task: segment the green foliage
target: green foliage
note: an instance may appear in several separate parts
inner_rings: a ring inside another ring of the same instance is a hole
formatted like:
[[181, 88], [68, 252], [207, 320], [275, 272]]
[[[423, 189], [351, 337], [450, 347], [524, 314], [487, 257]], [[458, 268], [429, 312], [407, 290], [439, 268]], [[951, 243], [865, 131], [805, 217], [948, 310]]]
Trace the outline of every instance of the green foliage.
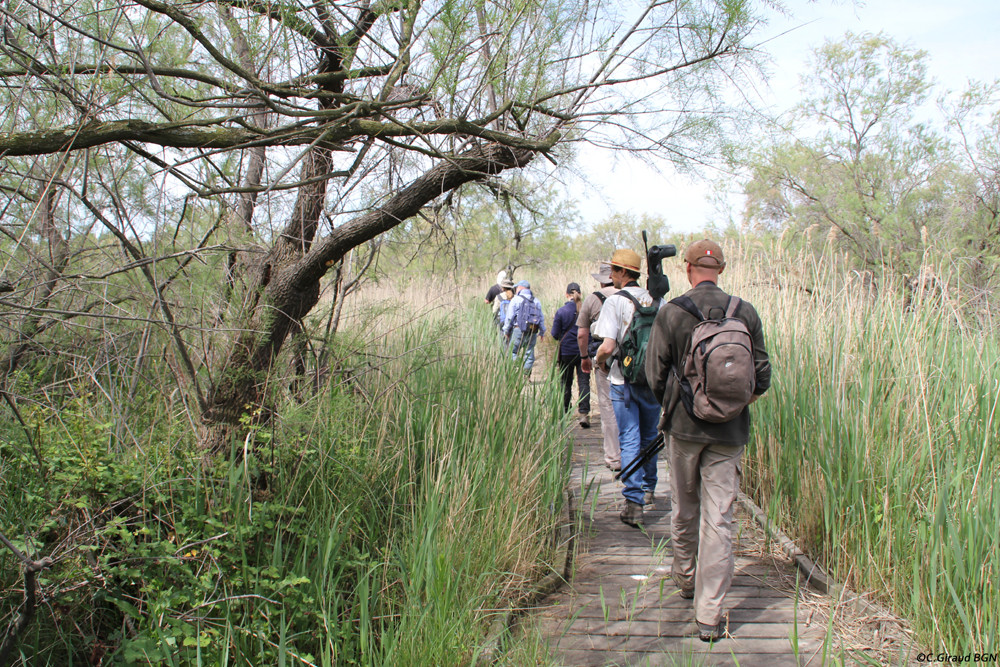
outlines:
[[[21, 432], [6, 427], [0, 435], [0, 522], [30, 554], [51, 555], [57, 564], [39, 580], [45, 602], [19, 646], [28, 664], [62, 664], [98, 659], [121, 664], [467, 664], [485, 639], [493, 611], [512, 606], [534, 578], [544, 574], [565, 483], [566, 445], [561, 404], [554, 382], [532, 390], [498, 347], [491, 324], [453, 315], [444, 321], [418, 321], [382, 342], [376, 350], [350, 353], [346, 337], [328, 390], [307, 401], [286, 406], [280, 421], [262, 424], [249, 412], [242, 450], [207, 468], [180, 420], [162, 417], [150, 401], [149, 429], [139, 446], [120, 439], [100, 395], [88, 394], [66, 400], [55, 413], [39, 407], [27, 413], [42, 467]], [[9, 618], [18, 604], [18, 568], [3, 554], [3, 618]]]
[[781, 139], [748, 156], [746, 221], [756, 228], [787, 230], [799, 237], [803, 245], [819, 250], [828, 244], [848, 252], [857, 267], [879, 272], [884, 269], [919, 283], [929, 279], [919, 272], [929, 259], [966, 262], [954, 279], [979, 290], [995, 287], [1000, 227], [997, 210], [996, 155], [992, 147], [996, 123], [989, 120], [998, 110], [994, 87], [976, 86], [946, 113], [947, 129], [915, 120], [932, 89], [926, 73], [926, 53], [902, 47], [883, 35], [848, 35], [841, 42], [825, 44], [815, 51], [814, 71], [803, 80], [804, 100], [788, 131], [795, 139]]
[[[751, 492], [807, 551], [855, 591], [870, 592], [912, 624], [923, 646], [947, 646], [953, 653], [996, 651], [1000, 634], [1000, 543], [996, 529], [1000, 509], [995, 480], [1000, 471], [1000, 458], [994, 444], [1000, 441], [1000, 344], [993, 330], [980, 331], [975, 323], [964, 319], [950, 292], [927, 291], [911, 298], [898, 282], [866, 285], [829, 255], [821, 263], [802, 260], [768, 244], [763, 251], [768, 267], [780, 267], [774, 280], [787, 289], [761, 290], [752, 298], [764, 318], [774, 373], [771, 391], [755, 405], [753, 442], [748, 448], [746, 470]], [[747, 276], [749, 286], [762, 276]]]

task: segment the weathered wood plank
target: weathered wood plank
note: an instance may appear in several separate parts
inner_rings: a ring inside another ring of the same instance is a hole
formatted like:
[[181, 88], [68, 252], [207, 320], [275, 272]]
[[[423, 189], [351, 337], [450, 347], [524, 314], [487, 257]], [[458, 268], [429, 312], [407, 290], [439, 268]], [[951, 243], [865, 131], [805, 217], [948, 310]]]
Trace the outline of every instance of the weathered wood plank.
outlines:
[[[539, 623], [540, 627], [562, 637], [574, 635], [601, 635], [609, 637], [683, 637], [695, 634], [695, 626], [692, 612], [681, 613], [677, 610], [661, 610], [660, 614], [646, 616], [655, 616], [655, 620], [626, 619], [617, 621], [603, 618], [576, 618], [567, 623], [561, 619], [553, 619]], [[794, 636], [800, 639], [822, 637], [825, 633], [825, 626], [793, 626], [795, 619], [781, 618], [774, 622], [766, 622], [759, 618], [729, 615], [728, 632], [731, 637], [745, 639], [776, 639], [789, 640]]]
[[[602, 651], [617, 650], [640, 651], [645, 652], [662, 651], [669, 652], [681, 646], [689, 645], [693, 648], [707, 643], [698, 640], [695, 626], [691, 623], [687, 633], [667, 636], [608, 635], [596, 634], [564, 635], [555, 640], [555, 646], [563, 650], [597, 650]], [[727, 636], [714, 644], [722, 651], [738, 655], [751, 654], [793, 654], [793, 647], [789, 638], [759, 638], [735, 636]], [[817, 639], [807, 639], [803, 641], [800, 637], [800, 650], [811, 653], [819, 649], [821, 642]]]
[[763, 654], [757, 655], [744, 653], [736, 656], [727, 651], [722, 652], [721, 643], [715, 645], [715, 652], [697, 651], [693, 648], [686, 650], [644, 652], [634, 651], [563, 650], [554, 656], [556, 665], [568, 667], [608, 667], [617, 665], [633, 667], [653, 667], [690, 665], [694, 667], [731, 667], [738, 662], [740, 667], [814, 667], [823, 664], [818, 656], [802, 655], [797, 660], [794, 655]]
[[661, 459], [657, 503], [645, 512], [646, 530], [637, 530], [621, 523], [617, 516], [623, 504], [620, 486], [604, 466], [598, 420], [594, 419], [592, 431], [578, 437], [574, 455], [574, 487], [584, 495], [578, 505], [584, 517], [571, 583], [547, 598], [531, 617], [536, 628], [547, 639], [555, 663], [569, 665], [656, 664], [770, 666], [821, 664], [812, 657], [821, 650], [828, 629], [819, 618], [813, 623], [811, 606], [798, 600], [796, 568], [784, 557], [777, 557], [750, 518], [740, 514], [735, 538], [736, 572], [726, 603], [729, 610], [729, 635], [714, 645], [698, 641], [692, 600], [682, 599], [671, 579], [670, 517], [667, 489], [668, 476]]
[[[543, 610], [538, 613], [539, 619], [544, 622], [559, 621], [566, 628], [567, 624], [580, 622], [592, 632], [591, 622], [608, 623], [629, 621], [654, 622], [658, 621], [673, 622], [687, 622], [692, 620], [693, 612], [691, 608], [664, 608], [659, 606], [643, 607], [636, 609], [603, 608], [598, 605], [589, 605], [576, 608], [568, 620], [562, 610]], [[753, 623], [786, 624], [788, 630], [798, 623], [799, 629], [815, 627], [811, 620], [798, 618], [797, 610], [790, 606], [782, 608], [771, 607], [753, 608], [737, 608], [729, 611], [730, 625]]]

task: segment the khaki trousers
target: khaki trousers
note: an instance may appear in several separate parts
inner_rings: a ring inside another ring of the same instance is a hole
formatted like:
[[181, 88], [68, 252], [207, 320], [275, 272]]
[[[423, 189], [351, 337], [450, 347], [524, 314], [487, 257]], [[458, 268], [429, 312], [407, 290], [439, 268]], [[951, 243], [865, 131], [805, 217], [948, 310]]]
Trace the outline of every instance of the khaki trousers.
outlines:
[[621, 465], [620, 447], [618, 433], [618, 427], [610, 394], [610, 384], [608, 374], [599, 368], [594, 362], [593, 367], [602, 427], [603, 444], [605, 463], [613, 468]]
[[739, 487], [740, 464], [744, 446], [710, 445], [671, 438], [669, 454], [673, 508], [671, 532], [673, 547], [672, 575], [679, 588], [694, 589], [696, 621], [710, 626], [719, 623], [724, 612], [723, 604], [732, 582], [734, 567], [732, 539], [733, 510]]

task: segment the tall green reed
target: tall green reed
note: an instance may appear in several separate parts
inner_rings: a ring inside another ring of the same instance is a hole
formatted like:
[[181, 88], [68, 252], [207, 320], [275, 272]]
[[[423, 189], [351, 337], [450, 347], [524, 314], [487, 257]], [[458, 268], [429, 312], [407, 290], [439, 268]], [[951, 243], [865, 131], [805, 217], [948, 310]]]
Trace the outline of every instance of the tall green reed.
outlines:
[[424, 350], [417, 373], [407, 357], [396, 358], [382, 377], [388, 387], [393, 377], [405, 377], [407, 381], [386, 392], [382, 408], [393, 417], [384, 424], [376, 456], [395, 462], [397, 473], [390, 479], [390, 493], [400, 514], [400, 528], [408, 535], [386, 555], [384, 587], [394, 592], [389, 609], [399, 622], [382, 628], [375, 661], [384, 664], [467, 664], [478, 651], [492, 619], [516, 603], [532, 580], [556, 565], [544, 562], [552, 552], [550, 538], [558, 521], [565, 488], [568, 439], [557, 388], [550, 382], [535, 385], [526, 383], [517, 366], [500, 349], [495, 329], [484, 321], [453, 315], [437, 326], [424, 326], [409, 330], [400, 341], [400, 349]]
[[[0, 515], [7, 531], [33, 535], [34, 553], [57, 555], [57, 566], [41, 577], [46, 603], [19, 646], [30, 664], [71, 664], [102, 655], [131, 664], [302, 664], [306, 665], [467, 664], [483, 647], [492, 620], [516, 604], [535, 580], [549, 571], [567, 476], [568, 432], [554, 382], [528, 383], [505, 354], [486, 319], [433, 307], [414, 320], [408, 305], [381, 306], [359, 330], [342, 332], [329, 387], [306, 401], [281, 404], [280, 419], [255, 427], [229, 461], [205, 469], [185, 426], [154, 403], [138, 416], [150, 423], [139, 448], [115, 435], [114, 410], [92, 396], [58, 408], [53, 421], [39, 409], [36, 439], [47, 468], [38, 472], [31, 449], [15, 429], [0, 429]], [[4, 571], [4, 615], [9, 618], [18, 605], [16, 567]]]
[[[345, 437], [343, 425], [323, 402], [301, 408], [285, 422], [290, 432], [297, 419], [307, 424], [315, 460], [296, 469], [295, 480], [277, 481], [275, 487], [289, 489], [284, 505], [297, 505], [314, 524], [306, 532], [316, 540], [299, 540], [297, 551], [289, 550], [274, 567], [300, 583], [303, 597], [317, 604], [320, 643], [289, 634], [287, 651], [299, 650], [317, 664], [403, 665], [468, 664], [482, 651], [492, 621], [518, 604], [532, 582], [558, 565], [549, 561], [555, 552], [552, 542], [564, 499], [569, 439], [558, 390], [553, 382], [529, 383], [500, 347], [496, 331], [483, 317], [444, 311], [405, 325], [380, 304], [377, 331], [393, 330], [376, 345], [351, 346], [363, 351], [340, 360], [354, 375], [348, 385], [354, 393], [351, 425], [354, 435]], [[267, 647], [252, 642], [238, 651], [245, 656]], [[234, 636], [247, 619], [233, 619]]]
[[754, 437], [747, 453], [747, 476], [751, 492], [815, 556], [854, 589], [874, 595], [912, 622], [920, 640], [931, 649], [952, 654], [998, 650], [1000, 547], [1000, 499], [994, 481], [1000, 472], [1000, 412], [1000, 346], [994, 331], [977, 331], [967, 324], [956, 296], [948, 291], [923, 292], [887, 275], [874, 287], [867, 277], [839, 268], [835, 256], [814, 261], [768, 247], [761, 262], [750, 246], [730, 264], [744, 267], [729, 275], [734, 292], [748, 297], [761, 311], [774, 371], [772, 391], [754, 406]]

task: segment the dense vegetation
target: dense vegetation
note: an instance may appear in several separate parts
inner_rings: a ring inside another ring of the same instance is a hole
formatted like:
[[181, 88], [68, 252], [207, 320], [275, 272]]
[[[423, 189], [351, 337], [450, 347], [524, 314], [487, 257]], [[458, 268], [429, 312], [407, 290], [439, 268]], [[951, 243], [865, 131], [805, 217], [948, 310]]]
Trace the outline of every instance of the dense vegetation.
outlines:
[[[22, 372], [18, 391], [45, 393], [50, 401], [23, 411], [24, 427], [6, 421], [0, 442], [0, 523], [26, 553], [51, 555], [56, 565], [42, 574], [38, 615], [18, 644], [25, 664], [149, 663], [154, 664], [467, 664], [486, 647], [491, 622], [519, 601], [549, 568], [556, 526], [562, 515], [567, 446], [558, 397], [547, 384], [532, 386], [498, 352], [493, 330], [468, 313], [438, 312], [407, 322], [412, 304], [373, 303], [355, 317], [369, 324], [363, 337], [339, 339], [332, 379], [313, 395], [283, 404], [282, 418], [251, 432], [235, 453], [207, 466], [181, 411], [167, 411], [149, 386], [162, 369], [149, 368], [131, 389], [129, 420], [122, 424], [115, 404], [70, 382], [47, 382], [40, 373]], [[0, 555], [5, 623], [22, 605], [20, 566], [7, 551]], [[97, 386], [110, 387], [123, 370], [109, 365]]]
[[[936, 287], [916, 291], [897, 277], [871, 283], [845, 267], [844, 258], [832, 250], [821, 257], [797, 254], [775, 245], [749, 242], [734, 275], [736, 289], [750, 292], [764, 315], [775, 372], [771, 393], [756, 406], [754, 442], [748, 453], [748, 491], [816, 558], [853, 589], [871, 595], [911, 623], [922, 646], [945, 647], [952, 653], [995, 652], [1000, 644], [1000, 540], [996, 528], [1000, 519], [1000, 497], [995, 481], [1000, 475], [1000, 350], [995, 311], [969, 308], [981, 300], [957, 290]], [[947, 275], [947, 267], [933, 266], [935, 273]]]
[[551, 313], [568, 281], [586, 282], [594, 262], [650, 230], [652, 243], [685, 243], [668, 218], [619, 213], [584, 229], [571, 198], [554, 185], [581, 140], [661, 157], [682, 167], [731, 159], [725, 179], [746, 197], [740, 217], [716, 226], [733, 260], [723, 282], [759, 306], [775, 364], [774, 389], [758, 407], [748, 458], [748, 491], [834, 575], [911, 619], [922, 643], [952, 650], [997, 650], [1000, 499], [997, 495], [1000, 378], [996, 315], [1000, 282], [1000, 95], [995, 84], [940, 92], [927, 77], [926, 55], [881, 35], [851, 35], [818, 48], [795, 113], [753, 127], [727, 93], [758, 64], [750, 39], [774, 3], [749, 0], [670, 2], [471, 2], [283, 3], [62, 1], [5, 4], [0, 45], [0, 399], [0, 533], [12, 540], [0, 550], [0, 628], [27, 609], [21, 558], [54, 560], [40, 575], [35, 615], [13, 641], [25, 663], [467, 664], [483, 651], [491, 619], [511, 608], [552, 564], [552, 534], [562, 508], [566, 443], [559, 401], [548, 384], [529, 384], [498, 354], [496, 336], [471, 308], [501, 266], [532, 280]]

